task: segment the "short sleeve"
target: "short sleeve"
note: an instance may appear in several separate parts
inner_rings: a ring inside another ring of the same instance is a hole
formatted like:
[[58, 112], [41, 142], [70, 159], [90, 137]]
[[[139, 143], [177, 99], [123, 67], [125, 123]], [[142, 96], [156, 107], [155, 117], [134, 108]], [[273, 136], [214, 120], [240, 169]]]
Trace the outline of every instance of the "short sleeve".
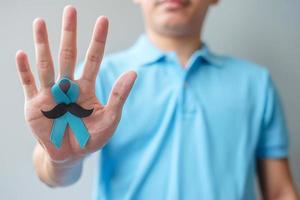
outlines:
[[[95, 83], [95, 93], [98, 100], [104, 105], [106, 104], [107, 98], [107, 90], [106, 90], [104, 82], [105, 82], [105, 73], [104, 71], [106, 70], [102, 70], [102, 68], [106, 68], [102, 65], [105, 65], [106, 62], [104, 60], [101, 65], [101, 72], [102, 73], [98, 73], [97, 76]], [[74, 78], [76, 79], [80, 78], [83, 71], [84, 65], [85, 64], [81, 63], [76, 66], [74, 74]]]
[[257, 150], [257, 157], [261, 159], [275, 158], [283, 158], [288, 156], [288, 131], [285, 119], [283, 107], [278, 93], [273, 82], [268, 72], [267, 75], [267, 82], [265, 92], [264, 105], [261, 130], [258, 143]]

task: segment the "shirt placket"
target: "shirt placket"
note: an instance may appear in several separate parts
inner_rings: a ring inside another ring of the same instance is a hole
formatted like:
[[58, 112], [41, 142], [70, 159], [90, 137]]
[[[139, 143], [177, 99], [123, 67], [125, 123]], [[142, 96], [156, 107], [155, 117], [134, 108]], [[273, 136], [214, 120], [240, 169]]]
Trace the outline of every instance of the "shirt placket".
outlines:
[[189, 80], [191, 73], [190, 73], [193, 69], [198, 64], [198, 58], [200, 57], [195, 57], [191, 59], [186, 68], [183, 68], [179, 62], [174, 52], [173, 52], [169, 54], [169, 58], [172, 60], [175, 65], [175, 69], [177, 70], [179, 78], [178, 84], [179, 84], [178, 90], [179, 89], [178, 95], [179, 94], [178, 98], [179, 105], [179, 109], [182, 116], [180, 117], [183, 119], [187, 119], [194, 116], [196, 114], [197, 110], [196, 100], [193, 94], [193, 90], [192, 86], [189, 81]]

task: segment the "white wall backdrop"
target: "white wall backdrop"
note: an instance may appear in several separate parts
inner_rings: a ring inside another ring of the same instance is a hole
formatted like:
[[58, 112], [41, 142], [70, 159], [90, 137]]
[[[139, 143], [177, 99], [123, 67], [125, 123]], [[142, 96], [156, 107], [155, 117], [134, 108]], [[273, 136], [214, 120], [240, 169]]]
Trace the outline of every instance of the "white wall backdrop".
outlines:
[[[81, 180], [71, 187], [56, 189], [51, 189], [42, 184], [38, 179], [34, 171], [32, 161], [32, 152], [35, 142], [23, 119], [23, 95], [16, 72], [14, 57], [18, 49], [24, 49], [29, 55], [35, 74], [34, 61], [34, 52], [32, 36], [32, 22], [35, 17], [42, 17], [47, 21], [50, 41], [54, 59], [57, 58], [60, 34], [61, 18], [63, 7], [68, 4], [74, 4], [78, 10], [78, 49], [79, 53], [78, 60], [82, 60], [89, 42], [94, 22], [99, 15], [107, 15], [110, 20], [110, 26], [106, 52], [108, 53], [123, 49], [131, 45], [143, 30], [143, 24], [140, 9], [129, 0], [61, 0], [57, 1], [51, 0], [0, 0], [0, 7], [0, 132], [0, 199], [7, 200], [39, 200], [70, 199], [74, 200], [91, 199], [94, 173], [96, 169], [96, 155], [91, 156], [85, 164]], [[300, 0], [243, 0], [220, 0], [219, 5], [211, 9], [205, 26], [204, 37], [205, 41], [214, 51], [248, 59], [260, 64], [269, 68], [281, 95], [285, 109], [290, 132], [291, 149], [290, 156], [293, 172], [296, 182], [300, 187], [300, 159], [299, 155], [300, 149], [300, 76]]]

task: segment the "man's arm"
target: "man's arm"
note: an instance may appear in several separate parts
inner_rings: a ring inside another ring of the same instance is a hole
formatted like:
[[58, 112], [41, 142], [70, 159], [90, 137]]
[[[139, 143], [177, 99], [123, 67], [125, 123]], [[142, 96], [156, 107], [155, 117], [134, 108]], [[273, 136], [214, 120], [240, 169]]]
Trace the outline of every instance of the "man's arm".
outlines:
[[258, 171], [258, 176], [263, 199], [270, 200], [298, 200], [299, 198], [290, 170], [289, 165], [288, 159], [260, 159], [257, 161]]
[[83, 159], [68, 161], [64, 161], [60, 162], [52, 161], [46, 151], [41, 147], [39, 143], [37, 143], [34, 150], [33, 157], [33, 161], [36, 172], [41, 181], [51, 187], [63, 186], [67, 186], [72, 184], [74, 183], [80, 178], [82, 170]]
[[34, 42], [36, 57], [36, 63], [41, 87], [37, 87], [35, 78], [30, 68], [28, 57], [25, 52], [19, 50], [16, 55], [16, 59], [17, 69], [24, 93], [25, 100], [24, 107], [24, 114], [25, 120], [38, 142], [33, 157], [35, 167], [39, 178], [49, 186], [64, 186], [69, 185], [75, 182], [79, 179], [82, 169], [82, 164], [84, 157], [102, 148], [108, 141], [114, 133], [121, 118], [123, 107], [137, 76], [136, 72], [130, 71], [123, 73], [115, 82], [111, 90], [107, 103], [104, 106], [98, 99], [95, 92], [96, 80], [103, 55], [108, 31], [108, 19], [104, 16], [97, 18], [94, 28], [91, 41], [89, 45], [83, 65], [83, 70], [80, 77], [74, 80], [74, 71], [77, 53], [76, 41], [77, 31], [77, 14], [76, 9], [72, 6], [66, 6], [64, 10], [63, 16], [61, 40], [59, 54], [59, 68], [57, 80], [61, 80], [62, 77], [67, 77], [77, 84], [79, 89], [78, 100], [76, 96], [76, 102], [85, 108], [92, 108], [93, 111], [91, 115], [82, 120], [86, 129], [90, 136], [86, 144], [82, 147], [78, 142], [79, 138], [74, 133], [72, 126], [64, 127], [63, 139], [55, 144], [52, 139], [53, 121], [44, 116], [43, 111], [51, 109], [57, 105], [52, 93], [52, 88], [55, 83], [55, 79], [54, 66], [50, 50], [46, 25], [44, 20], [38, 18], [33, 22]]

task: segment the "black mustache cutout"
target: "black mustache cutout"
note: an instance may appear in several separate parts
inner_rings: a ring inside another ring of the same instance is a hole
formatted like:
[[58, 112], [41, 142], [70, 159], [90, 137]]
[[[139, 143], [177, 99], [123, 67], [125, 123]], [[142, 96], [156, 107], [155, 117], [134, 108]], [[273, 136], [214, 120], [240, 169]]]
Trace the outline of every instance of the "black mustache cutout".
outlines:
[[68, 103], [70, 104], [63, 103], [59, 103], [61, 104], [57, 104], [52, 110], [46, 111], [41, 110], [41, 111], [44, 115], [45, 116], [50, 119], [54, 119], [58, 118], [62, 116], [67, 112], [69, 111], [69, 112], [78, 117], [81, 118], [87, 117], [91, 115], [94, 109], [85, 109], [79, 105], [75, 103]]

